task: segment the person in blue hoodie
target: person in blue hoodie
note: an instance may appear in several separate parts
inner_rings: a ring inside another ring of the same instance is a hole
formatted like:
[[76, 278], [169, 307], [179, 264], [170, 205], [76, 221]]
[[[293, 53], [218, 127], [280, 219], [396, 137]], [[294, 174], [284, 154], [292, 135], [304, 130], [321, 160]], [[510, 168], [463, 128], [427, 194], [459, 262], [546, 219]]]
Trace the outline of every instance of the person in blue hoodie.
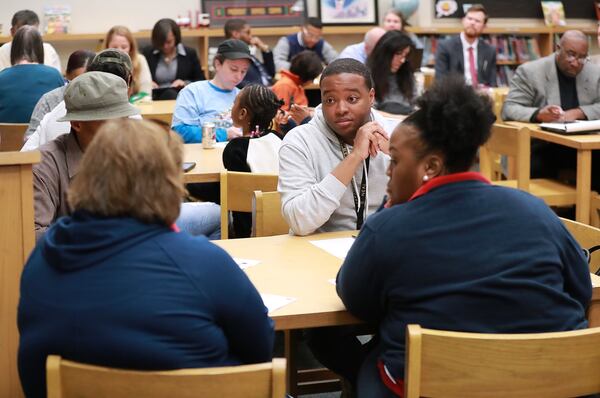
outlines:
[[176, 231], [174, 225], [184, 192], [181, 169], [183, 150], [181, 139], [173, 132], [168, 132], [152, 122], [121, 119], [103, 124], [84, 155], [67, 197], [74, 213], [60, 219], [50, 227], [27, 261], [22, 274], [18, 318], [20, 337], [17, 366], [26, 397], [45, 397], [45, 362], [48, 354], [56, 354], [68, 359], [85, 363], [128, 369], [151, 370], [223, 366], [270, 361], [273, 347], [273, 325], [259, 294], [246, 275], [227, 253], [203, 237]]
[[[371, 343], [363, 347], [363, 357], [343, 358], [346, 370], [354, 360], [356, 374], [345, 375], [357, 384], [358, 397], [394, 397], [402, 394], [405, 362], [405, 330], [407, 324], [419, 324], [425, 328], [484, 333], [529, 333], [563, 331], [586, 328], [588, 324], [585, 316], [592, 294], [589, 269], [583, 251], [558, 218], [542, 201], [523, 191], [492, 185], [478, 173], [469, 171], [475, 161], [477, 150], [489, 137], [494, 118], [489, 98], [478, 94], [460, 78], [441, 79], [417, 101], [417, 110], [398, 126], [391, 137], [388, 191], [389, 198], [384, 209], [368, 218], [339, 272], [337, 279], [337, 292], [348, 310], [357, 317], [378, 327], [378, 333]], [[358, 352], [347, 347], [345, 352]]]

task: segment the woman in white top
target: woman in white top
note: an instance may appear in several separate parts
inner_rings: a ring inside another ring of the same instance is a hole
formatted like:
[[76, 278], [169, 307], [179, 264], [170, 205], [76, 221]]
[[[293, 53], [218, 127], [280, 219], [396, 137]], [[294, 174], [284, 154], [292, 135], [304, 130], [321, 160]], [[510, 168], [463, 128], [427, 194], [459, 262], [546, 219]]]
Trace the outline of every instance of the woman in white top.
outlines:
[[130, 96], [135, 94], [144, 93], [150, 95], [152, 92], [152, 78], [146, 58], [138, 52], [137, 44], [130, 30], [124, 26], [117, 25], [111, 28], [108, 32], [105, 41], [105, 48], [115, 48], [126, 52], [130, 57], [133, 65], [132, 82], [130, 89]]

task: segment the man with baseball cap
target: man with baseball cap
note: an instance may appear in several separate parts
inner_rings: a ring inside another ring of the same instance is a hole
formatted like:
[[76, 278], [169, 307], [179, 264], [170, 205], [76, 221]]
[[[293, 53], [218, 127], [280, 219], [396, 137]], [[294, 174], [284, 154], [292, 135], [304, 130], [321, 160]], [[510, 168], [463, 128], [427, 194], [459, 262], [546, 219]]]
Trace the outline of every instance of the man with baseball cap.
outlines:
[[[62, 101], [44, 116], [33, 134], [27, 140], [21, 151], [26, 151], [36, 149], [40, 146], [70, 131], [71, 127], [68, 121], [61, 121], [61, 119], [66, 113], [65, 101]], [[106, 49], [97, 54], [87, 68], [87, 71], [95, 71], [111, 73], [123, 79], [129, 88], [131, 83], [133, 66], [130, 58], [128, 54], [122, 51], [115, 49]]]
[[66, 89], [64, 99], [66, 110], [66, 115], [58, 120], [69, 122], [71, 127], [70, 133], [62, 135], [40, 147], [41, 157], [41, 162], [33, 166], [35, 224], [36, 238], [42, 236], [46, 229], [59, 217], [69, 213], [66, 195], [71, 180], [77, 172], [80, 160], [84, 152], [99, 128], [106, 120], [127, 117], [139, 114], [139, 110], [129, 104], [127, 83], [121, 78], [111, 73], [99, 72], [86, 72], [72, 81]]
[[[186, 143], [197, 143], [202, 141], [201, 125], [205, 122], [225, 119], [227, 123], [230, 118], [230, 110], [239, 91], [237, 86], [244, 78], [251, 62], [251, 55], [247, 44], [240, 40], [234, 39], [229, 39], [222, 42], [219, 46], [213, 62], [215, 70], [214, 78], [209, 81], [200, 81], [189, 84], [178, 95], [173, 117], [172, 128], [181, 135]], [[230, 126], [226, 131], [222, 129], [217, 129], [217, 141], [225, 141], [231, 138], [241, 135], [240, 130]]]

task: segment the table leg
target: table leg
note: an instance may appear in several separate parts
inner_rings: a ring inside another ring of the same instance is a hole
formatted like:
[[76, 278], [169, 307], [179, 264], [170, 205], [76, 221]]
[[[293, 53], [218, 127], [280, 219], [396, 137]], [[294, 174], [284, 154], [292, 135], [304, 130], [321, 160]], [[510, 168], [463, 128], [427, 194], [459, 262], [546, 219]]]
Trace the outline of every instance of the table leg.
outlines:
[[298, 371], [296, 362], [297, 352], [297, 337], [301, 330], [284, 330], [284, 347], [287, 364], [287, 369], [286, 376], [287, 380], [288, 394], [293, 397], [297, 397], [298, 379]]
[[591, 150], [578, 150], [577, 155], [577, 171], [576, 194], [576, 221], [589, 224], [590, 218], [591, 181]]

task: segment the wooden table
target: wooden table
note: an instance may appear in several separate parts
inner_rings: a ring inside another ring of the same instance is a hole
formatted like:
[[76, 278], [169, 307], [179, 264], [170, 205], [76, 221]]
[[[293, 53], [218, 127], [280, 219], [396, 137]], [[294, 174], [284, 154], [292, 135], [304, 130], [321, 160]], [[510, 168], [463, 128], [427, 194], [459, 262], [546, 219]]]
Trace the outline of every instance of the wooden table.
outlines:
[[331, 239], [351, 236], [355, 231], [327, 233], [303, 237], [284, 235], [260, 238], [225, 240], [214, 242], [234, 257], [261, 260], [260, 264], [247, 268], [246, 273], [260, 292], [265, 293], [293, 297], [297, 300], [269, 314], [274, 321], [276, 330], [285, 330], [360, 323], [359, 321], [347, 312], [343, 304], [337, 295], [335, 287], [329, 280], [334, 279], [341, 265], [342, 260], [311, 244], [311, 240]]
[[600, 150], [600, 134], [570, 135], [565, 135], [553, 133], [541, 130], [537, 124], [517, 122], [506, 122], [508, 124], [520, 127], [527, 127], [531, 132], [531, 137], [535, 138], [548, 142], [576, 149], [577, 151], [576, 180], [576, 220], [589, 225], [590, 219], [590, 208], [591, 192], [592, 150]]
[[139, 102], [134, 105], [141, 111], [141, 116], [145, 119], [156, 119], [164, 121], [170, 125], [172, 123], [172, 119], [175, 106], [176, 100], [164, 100], [166, 101], [161, 101]]
[[220, 172], [225, 170], [222, 162], [223, 144], [219, 143], [213, 149], [204, 149], [201, 144], [184, 144], [184, 162], [195, 162], [196, 166], [188, 172], [184, 173], [184, 183], [195, 183], [216, 182], [220, 181]]

